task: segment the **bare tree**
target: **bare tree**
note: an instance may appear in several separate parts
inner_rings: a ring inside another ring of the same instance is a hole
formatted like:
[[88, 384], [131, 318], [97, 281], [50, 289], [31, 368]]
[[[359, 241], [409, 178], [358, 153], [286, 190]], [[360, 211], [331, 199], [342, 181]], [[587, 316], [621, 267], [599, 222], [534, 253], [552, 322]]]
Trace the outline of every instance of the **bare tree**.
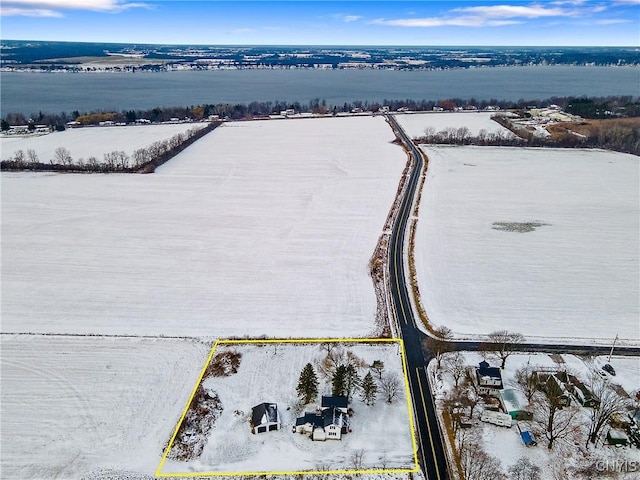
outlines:
[[455, 389], [450, 391], [442, 401], [442, 407], [444, 412], [450, 419], [453, 431], [454, 437], [457, 437], [458, 432], [465, 416], [464, 407], [460, 400], [460, 393]]
[[528, 402], [532, 402], [531, 401], [534, 395], [538, 389], [538, 384], [535, 376], [532, 369], [528, 366], [523, 366], [515, 372], [515, 378], [517, 387], [526, 397]]
[[576, 433], [578, 429], [578, 409], [574, 407], [564, 406], [564, 402], [562, 389], [553, 381], [548, 381], [546, 385], [544, 394], [541, 392], [534, 397], [534, 416], [537, 421], [537, 432], [539, 436], [544, 436], [548, 441], [547, 446], [549, 450], [553, 449], [554, 441], [565, 438]]
[[379, 380], [380, 378], [381, 380], [384, 370], [384, 364], [385, 363], [380, 360], [374, 360], [370, 367], [377, 375]]
[[363, 449], [357, 449], [352, 452], [352, 453], [350, 458], [352, 467], [357, 470], [362, 469], [364, 460], [365, 450]]
[[18, 167], [22, 168], [24, 164], [25, 160], [25, 156], [24, 151], [20, 149], [15, 152], [14, 151], [13, 160], [17, 165]]
[[331, 349], [320, 363], [318, 367], [318, 371], [325, 378], [332, 378], [338, 366], [343, 365], [347, 363], [347, 358], [344, 349], [339, 346]]
[[501, 360], [501, 369], [505, 368], [507, 358], [516, 351], [518, 345], [524, 342], [524, 338], [523, 334], [510, 332], [506, 330], [500, 330], [491, 333], [488, 335], [490, 343], [485, 344], [485, 349], [493, 354]]
[[441, 369], [441, 357], [443, 353], [451, 351], [455, 348], [452, 343], [453, 336], [452, 332], [448, 327], [442, 326], [435, 330], [433, 336], [430, 336], [425, 339], [423, 345], [426, 350], [434, 354], [437, 362], [437, 368]]
[[516, 463], [509, 468], [510, 480], [540, 480], [540, 467], [531, 463], [526, 457], [520, 457]]
[[501, 468], [501, 464], [499, 460], [487, 454], [478, 443], [473, 442], [467, 444], [460, 452], [460, 461], [465, 480], [504, 480], [507, 478]]
[[26, 158], [28, 163], [33, 164], [38, 163], [39, 161], [38, 155], [34, 149], [28, 149], [26, 153]]
[[461, 389], [460, 401], [465, 408], [469, 408], [469, 419], [473, 419], [474, 410], [483, 398], [479, 393], [478, 388], [472, 377], [473, 374], [468, 371], [467, 372], [463, 381]]
[[326, 350], [328, 356], [332, 351], [338, 344], [335, 342], [322, 342], [320, 345], [322, 350], [323, 349]]
[[390, 373], [385, 373], [380, 381], [381, 390], [384, 396], [387, 403], [393, 403], [399, 392], [401, 387], [401, 383], [397, 376]]
[[57, 147], [54, 153], [54, 159], [57, 164], [64, 165], [71, 165], [72, 161], [72, 158], [69, 151], [64, 147]]
[[589, 386], [591, 393], [597, 400], [596, 405], [589, 410], [589, 428], [586, 446], [590, 443], [595, 444], [599, 434], [603, 428], [615, 414], [624, 412], [628, 406], [628, 402], [617, 393], [611, 386], [611, 385], [598, 375], [593, 374]]
[[466, 371], [466, 367], [464, 362], [464, 358], [461, 353], [457, 352], [444, 357], [445, 363], [444, 370], [451, 375], [454, 380], [455, 388], [457, 388], [461, 379], [465, 376]]

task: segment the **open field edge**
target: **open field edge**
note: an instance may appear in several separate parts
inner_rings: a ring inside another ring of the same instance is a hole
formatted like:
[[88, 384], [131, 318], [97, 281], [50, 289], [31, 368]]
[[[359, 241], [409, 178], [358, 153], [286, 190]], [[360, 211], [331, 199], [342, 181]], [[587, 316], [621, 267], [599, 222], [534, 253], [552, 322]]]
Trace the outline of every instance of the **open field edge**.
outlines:
[[[174, 430], [155, 473], [155, 477], [238, 476], [319, 474], [353, 474], [410, 473], [417, 473], [419, 470], [416, 435], [409, 385], [405, 351], [402, 339], [398, 338], [371, 338], [367, 339], [357, 338], [332, 339], [328, 338], [319, 338], [317, 339], [283, 339], [239, 340], [216, 340], [209, 354], [178, 422]], [[397, 343], [400, 350], [403, 376], [411, 436], [414, 464], [413, 468], [387, 469], [369, 469], [357, 470], [351, 469], [320, 471], [263, 471], [241, 472], [197, 472], [175, 473], [162, 473], [162, 469], [198, 388], [201, 383], [207, 368], [219, 344], [220, 345], [258, 344], [274, 344], [283, 343], [287, 344], [302, 343]]]

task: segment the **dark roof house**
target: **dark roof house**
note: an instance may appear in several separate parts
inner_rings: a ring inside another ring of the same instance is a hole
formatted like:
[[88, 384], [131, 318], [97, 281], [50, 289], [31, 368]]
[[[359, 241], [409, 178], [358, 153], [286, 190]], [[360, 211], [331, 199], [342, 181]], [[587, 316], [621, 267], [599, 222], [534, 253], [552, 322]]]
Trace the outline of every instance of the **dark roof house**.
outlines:
[[503, 385], [500, 368], [496, 367], [491, 367], [488, 362], [482, 361], [476, 369], [476, 379], [479, 386], [487, 390], [502, 390]]
[[273, 403], [265, 403], [267, 402], [257, 405], [252, 408], [252, 415], [251, 419], [252, 433], [264, 433], [264, 432], [277, 430], [280, 428], [280, 424], [277, 407], [277, 404]]
[[348, 406], [348, 398], [345, 396], [322, 396], [321, 401], [321, 409], [332, 408], [338, 408], [343, 409], [346, 413]]
[[312, 439], [322, 441], [329, 439], [340, 440], [342, 435], [350, 432], [350, 424], [346, 397], [323, 397], [320, 411], [312, 413], [306, 412], [303, 416], [296, 419], [296, 424], [293, 428], [293, 432], [309, 434]]

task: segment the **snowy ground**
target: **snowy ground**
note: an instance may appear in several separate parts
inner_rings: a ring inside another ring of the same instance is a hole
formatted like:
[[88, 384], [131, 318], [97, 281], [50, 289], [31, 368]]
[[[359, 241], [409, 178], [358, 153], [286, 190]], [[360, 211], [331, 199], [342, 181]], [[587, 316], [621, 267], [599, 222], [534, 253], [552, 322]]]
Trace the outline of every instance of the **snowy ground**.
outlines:
[[640, 202], [638, 184], [640, 165], [637, 157], [608, 151], [475, 147], [424, 147], [429, 159], [427, 179], [424, 188], [416, 237], [416, 265], [423, 304], [432, 324], [449, 326], [459, 337], [480, 335], [500, 329], [516, 330], [532, 341], [544, 339], [556, 342], [612, 342], [617, 333], [626, 344], [639, 344], [640, 262], [638, 238], [640, 230]]
[[[567, 478], [586, 480], [593, 477], [577, 475], [573, 469], [600, 461], [604, 469], [609, 471], [609, 477], [602, 472], [603, 478], [631, 480], [640, 464], [640, 452], [635, 448], [618, 448], [600, 445], [597, 449], [584, 450], [584, 439], [575, 443], [573, 439], [569, 442], [558, 442], [553, 453], [549, 452], [544, 439], [538, 439], [538, 445], [534, 447], [527, 447], [522, 443], [518, 430], [515, 425], [510, 428], [500, 427], [479, 421], [481, 406], [474, 414], [473, 426], [470, 430], [479, 435], [487, 453], [499, 459], [505, 472], [522, 457], [529, 459], [531, 463], [540, 467], [542, 479]], [[556, 369], [571, 372], [584, 382], [609, 359], [605, 357], [582, 358], [571, 355], [551, 356], [544, 354], [517, 354], [509, 357], [503, 374], [504, 388], [516, 388], [515, 373], [518, 369], [523, 367]], [[611, 362], [617, 373], [616, 377], [607, 376], [610, 382], [619, 384], [631, 395], [640, 390], [640, 358], [614, 356]], [[441, 377], [442, 381], [434, 388], [437, 399], [442, 399], [453, 387], [453, 379], [444, 372]], [[474, 367], [483, 359], [478, 353], [464, 353], [465, 364]], [[630, 465], [635, 461], [635, 470], [629, 470], [626, 477], [623, 471], [620, 476], [613, 475], [615, 465]], [[569, 476], [555, 477], [554, 472], [568, 467], [573, 473]], [[589, 409], [581, 407], [584, 421]], [[523, 429], [529, 429], [529, 422], [520, 422]], [[430, 370], [435, 370], [435, 361], [429, 365]], [[500, 363], [490, 359], [491, 365], [496, 366]], [[443, 357], [443, 367], [446, 366], [447, 356]]]
[[122, 151], [131, 156], [135, 150], [149, 146], [157, 141], [167, 140], [177, 134], [182, 133], [193, 128], [204, 128], [207, 123], [184, 123], [156, 125], [95, 127], [73, 128], [40, 136], [16, 137], [0, 137], [1, 159], [9, 159], [18, 149], [26, 153], [28, 149], [33, 149], [36, 153], [40, 162], [47, 163], [54, 158], [55, 151], [59, 146], [67, 149], [75, 162], [82, 158], [86, 160], [93, 155], [100, 163], [104, 154], [115, 151]]
[[200, 367], [207, 357], [212, 344], [192, 340], [30, 336], [3, 335], [0, 339], [0, 371], [2, 379], [2, 409], [0, 436], [2, 447], [0, 470], [3, 479], [79, 479], [104, 469], [126, 470], [151, 475], [159, 462], [164, 448], [198, 377]]
[[433, 112], [406, 114], [398, 114], [394, 116], [398, 121], [409, 137], [416, 138], [424, 136], [426, 129], [433, 128], [435, 133], [442, 131], [450, 127], [456, 128], [467, 127], [471, 135], [476, 136], [482, 129], [489, 133], [494, 133], [501, 132], [505, 135], [509, 136], [513, 135], [510, 131], [491, 119], [492, 116], [506, 114], [501, 112], [477, 112]]
[[176, 335], [224, 338], [234, 336], [304, 337], [367, 336], [374, 330], [376, 299], [367, 267], [393, 200], [406, 157], [400, 148], [390, 143], [395, 137], [382, 117], [347, 118], [227, 123], [199, 140], [152, 175], [90, 175], [2, 173], [2, 332], [27, 332]]
[[[327, 354], [320, 344], [279, 344], [260, 344], [222, 345], [217, 348], [216, 353], [231, 349], [243, 354], [238, 372], [228, 377], [211, 377], [204, 380], [203, 387], [218, 393], [224, 409], [213, 430], [201, 457], [196, 461], [186, 462], [166, 461], [161, 473], [200, 472], [279, 472], [333, 470], [369, 470], [379, 468], [413, 470], [415, 462], [401, 357], [398, 344], [352, 344], [336, 347], [351, 351], [370, 365], [375, 359], [384, 361], [385, 371], [400, 378], [403, 386], [397, 400], [388, 405], [379, 394], [375, 406], [366, 406], [358, 393], [350, 405], [356, 412], [351, 419], [352, 430], [339, 441], [313, 442], [305, 435], [291, 432], [298, 414], [294, 411], [297, 400], [296, 387], [302, 368], [310, 361], [316, 368]], [[277, 403], [282, 423], [281, 431], [251, 435], [249, 423], [252, 407], [264, 402]], [[351, 461], [355, 450], [364, 450], [362, 466], [356, 469]], [[326, 380], [320, 375], [320, 394], [331, 395], [330, 379]], [[316, 403], [312, 403], [304, 410], [314, 411]], [[363, 367], [359, 373], [362, 378], [369, 370]]]

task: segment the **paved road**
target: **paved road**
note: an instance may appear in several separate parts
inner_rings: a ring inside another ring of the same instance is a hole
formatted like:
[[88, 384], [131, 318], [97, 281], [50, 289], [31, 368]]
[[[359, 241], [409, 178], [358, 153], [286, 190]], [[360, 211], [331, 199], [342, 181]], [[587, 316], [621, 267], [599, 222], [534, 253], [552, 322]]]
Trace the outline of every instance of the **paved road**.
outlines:
[[[404, 274], [404, 256], [405, 236], [408, 219], [412, 212], [413, 200], [424, 163], [422, 156], [392, 115], [385, 116], [409, 150], [414, 162], [407, 188], [404, 193], [390, 239], [389, 266], [391, 294], [406, 352], [408, 373], [418, 436], [418, 456], [422, 469], [428, 480], [443, 480], [449, 478], [448, 467], [430, 388], [430, 381], [426, 372], [426, 366], [433, 357], [433, 353], [423, 350], [422, 341], [426, 336], [417, 326], [412, 310]], [[517, 350], [527, 352], [564, 353], [602, 355], [609, 354], [610, 347], [587, 345], [556, 345], [529, 343], [519, 344]], [[457, 341], [452, 343], [457, 350], [477, 351], [482, 348], [482, 342], [471, 342]], [[628, 347], [616, 347], [615, 354], [620, 355], [640, 355], [640, 348]]]
[[433, 400], [430, 391], [430, 383], [425, 370], [431, 355], [425, 356], [421, 343], [424, 336], [415, 323], [405, 281], [403, 255], [407, 222], [412, 210], [413, 200], [423, 165], [423, 158], [392, 116], [388, 118], [411, 152], [414, 164], [410, 174], [408, 185], [401, 202], [399, 212], [391, 234], [389, 266], [391, 293], [406, 352], [408, 375], [412, 397], [418, 436], [418, 454], [422, 469], [429, 480], [444, 480], [449, 478], [446, 457], [444, 452]]

